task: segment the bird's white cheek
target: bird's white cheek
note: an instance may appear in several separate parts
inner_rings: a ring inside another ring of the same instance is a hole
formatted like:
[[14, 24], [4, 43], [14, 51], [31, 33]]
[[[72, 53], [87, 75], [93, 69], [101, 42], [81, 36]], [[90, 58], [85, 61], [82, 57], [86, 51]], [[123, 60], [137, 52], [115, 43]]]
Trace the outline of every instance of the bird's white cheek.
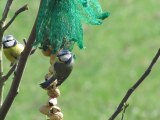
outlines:
[[12, 47], [13, 46], [15, 41], [8, 41], [10, 42], [6, 42], [5, 45], [7, 47]]
[[60, 58], [62, 62], [68, 61], [71, 57], [71, 54], [66, 54], [68, 55], [61, 56]]

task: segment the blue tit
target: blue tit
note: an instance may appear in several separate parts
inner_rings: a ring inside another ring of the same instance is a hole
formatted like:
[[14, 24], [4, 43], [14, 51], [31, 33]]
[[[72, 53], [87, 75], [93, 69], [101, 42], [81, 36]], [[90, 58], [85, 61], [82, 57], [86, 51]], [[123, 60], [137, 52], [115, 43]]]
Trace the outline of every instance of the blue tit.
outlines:
[[17, 63], [17, 62], [22, 51], [24, 50], [24, 46], [17, 41], [13, 36], [14, 35], [8, 35], [4, 36], [2, 41], [4, 50], [3, 50], [6, 57], [11, 63], [11, 65], [12, 65], [16, 63]]
[[39, 85], [44, 89], [47, 89], [56, 79], [57, 81], [57, 82], [56, 86], [60, 86], [68, 77], [72, 71], [74, 62], [74, 60], [73, 56], [71, 52], [67, 50], [60, 50], [58, 54], [57, 53], [57, 58], [55, 62], [52, 66], [54, 70], [54, 75], [44, 82]]

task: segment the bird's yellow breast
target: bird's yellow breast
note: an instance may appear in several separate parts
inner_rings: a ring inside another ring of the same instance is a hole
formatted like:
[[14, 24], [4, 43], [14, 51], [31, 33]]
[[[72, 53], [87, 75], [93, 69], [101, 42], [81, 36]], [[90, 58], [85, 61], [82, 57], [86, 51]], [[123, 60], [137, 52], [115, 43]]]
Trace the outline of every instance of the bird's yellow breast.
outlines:
[[12, 63], [16, 62], [16, 61], [20, 55], [23, 50], [24, 50], [24, 46], [21, 44], [17, 44], [16, 46], [8, 48], [4, 48], [4, 50], [3, 50], [5, 55], [8, 60]]

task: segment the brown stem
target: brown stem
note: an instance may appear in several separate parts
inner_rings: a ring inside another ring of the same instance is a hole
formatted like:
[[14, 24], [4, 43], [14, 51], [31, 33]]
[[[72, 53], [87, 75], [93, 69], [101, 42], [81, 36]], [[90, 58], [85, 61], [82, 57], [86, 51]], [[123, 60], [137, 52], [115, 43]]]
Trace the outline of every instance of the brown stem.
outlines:
[[[3, 52], [2, 39], [4, 33], [3, 29], [4, 25], [4, 23], [8, 15], [8, 13], [10, 9], [11, 5], [13, 1], [14, 0], [7, 0], [7, 2], [4, 10], [2, 15], [2, 19], [0, 21], [0, 53], [1, 51], [0, 56], [0, 69], [3, 67], [2, 64], [2, 57], [1, 53]], [[0, 70], [0, 73], [1, 75], [3, 71]], [[3, 75], [0, 76], [1, 77]]]
[[2, 40], [3, 36], [3, 33], [0, 28], [0, 80], [2, 78], [3, 74], [3, 60], [2, 56], [3, 50]]
[[4, 82], [1, 82], [0, 80], [0, 109], [3, 103], [3, 96], [4, 86]]
[[124, 118], [125, 112], [127, 108], [127, 107], [130, 105], [125, 103], [123, 107], [123, 110], [121, 120], [125, 119]]
[[16, 64], [13, 66], [12, 67], [4, 77], [2, 74], [0, 81], [0, 109], [3, 103], [3, 94], [5, 81], [9, 78], [14, 71], [16, 67]]
[[31, 48], [32, 50], [32, 45], [35, 39], [35, 23], [34, 26], [32, 29], [32, 31], [26, 45], [24, 50], [21, 55], [20, 58], [17, 68], [16, 75], [13, 80], [12, 83], [11, 87], [7, 96], [0, 110], [0, 120], [4, 120], [4, 117], [5, 119], [7, 112], [8, 114], [8, 111], [12, 104], [14, 100], [14, 99], [18, 93], [18, 89], [21, 79], [28, 57], [30, 54]]
[[128, 90], [124, 97], [120, 103], [115, 111], [109, 119], [110, 120], [114, 120], [117, 116], [123, 109], [124, 104], [126, 103], [128, 99], [135, 90], [145, 79], [150, 73], [154, 65], [157, 61], [160, 55], [160, 49], [159, 49], [152, 61], [149, 66], [144, 73], [134, 85], [130, 88]]
[[26, 39], [23, 39], [23, 40], [25, 47], [27, 43]]
[[33, 55], [35, 53], [36, 49], [32, 49], [30, 55]]
[[5, 22], [8, 15], [8, 13], [10, 9], [11, 3], [12, 5], [13, 0], [8, 0], [3, 13], [2, 18], [0, 21], [0, 108], [1, 108], [3, 101], [3, 92], [4, 84], [4, 80], [2, 76], [3, 76], [3, 60], [2, 55], [3, 49], [2, 38], [5, 31], [11, 24], [15, 19], [18, 14], [28, 9], [27, 5], [24, 5], [23, 7], [16, 11], [15, 15], [13, 17], [8, 23], [5, 27]]
[[2, 19], [1, 21], [5, 21], [8, 15], [8, 13], [10, 9], [11, 5], [13, 1], [14, 0], [8, 0], [4, 10], [3, 12]]
[[3, 48], [2, 40], [4, 32], [3, 27], [4, 27], [6, 18], [7, 18], [10, 7], [13, 1], [14, 0], [7, 0], [7, 2], [5, 8], [3, 12], [2, 19], [0, 21], [0, 108], [1, 108], [3, 101], [3, 95], [4, 83], [5, 82], [1, 81], [3, 74], [3, 60], [2, 56]]
[[23, 73], [23, 72], [25, 68], [26, 63], [29, 56], [32, 48], [32, 44], [33, 44], [35, 40], [36, 30], [36, 25], [37, 17], [34, 24], [34, 25], [32, 29], [32, 31], [29, 37], [23, 52], [22, 53], [20, 57], [20, 59], [18, 63], [16, 74], [12, 82], [12, 84], [5, 100], [1, 108], [0, 109], [0, 120], [4, 120], [15, 98], [18, 93], [18, 89]]
[[[33, 55], [35, 53], [36, 49], [37, 48], [35, 48], [31, 50], [30, 55]], [[24, 44], [26, 45], [27, 41], [26, 43], [26, 39], [23, 39]]]
[[15, 70], [17, 65], [18, 64], [14, 64], [5, 76], [2, 77], [1, 81], [4, 82], [10, 77]]
[[27, 10], [28, 10], [28, 5], [27, 4], [21, 7], [21, 8], [17, 10], [11, 20], [3, 27], [3, 31], [5, 31], [13, 22], [18, 15], [23, 12]]

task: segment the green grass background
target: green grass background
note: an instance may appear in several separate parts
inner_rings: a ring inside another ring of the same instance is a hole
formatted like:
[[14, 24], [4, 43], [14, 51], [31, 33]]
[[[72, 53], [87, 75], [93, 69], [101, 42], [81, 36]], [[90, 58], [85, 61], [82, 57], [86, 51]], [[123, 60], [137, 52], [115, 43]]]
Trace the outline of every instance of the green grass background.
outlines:
[[[112, 15], [106, 20], [105, 20], [103, 25], [99, 26], [85, 26], [84, 35], [84, 40], [86, 48], [85, 50], [80, 50], [75, 46], [74, 52], [77, 57], [74, 68], [74, 70], [66, 82], [60, 87], [61, 95], [58, 99], [58, 103], [64, 114], [64, 120], [107, 120], [114, 111], [129, 87], [135, 83], [137, 79], [141, 76], [150, 63], [155, 54], [160, 46], [160, 0], [114, 0], [110, 1], [106, 0], [100, 0], [103, 9], [109, 11]], [[20, 87], [19, 92], [5, 120], [45, 120], [45, 116], [38, 112], [39, 107], [44, 104], [47, 100], [46, 92], [39, 87], [39, 83], [43, 81], [44, 77], [48, 70], [49, 64], [49, 58], [44, 57], [38, 49], [35, 54], [29, 58]], [[131, 97], [128, 102], [129, 106], [125, 114], [125, 120], [160, 120], [160, 104], [159, 100], [160, 92], [160, 62], [158, 61], [149, 77], [144, 81]], [[20, 42], [23, 38], [27, 38], [30, 32], [35, 19], [39, 1], [29, 0], [18, 1], [14, 1], [8, 19], [9, 20], [16, 10], [25, 3], [29, 3], [29, 10], [18, 16], [16, 20], [6, 32], [5, 34], [13, 34]], [[4, 56], [4, 73], [6, 73], [9, 68], [9, 63]], [[0, 0], [0, 13], [1, 15], [7, 0]], [[12, 78], [6, 82], [5, 89], [5, 95], [7, 94], [12, 80]], [[115, 120], [120, 120], [121, 114], [120, 116]]]

